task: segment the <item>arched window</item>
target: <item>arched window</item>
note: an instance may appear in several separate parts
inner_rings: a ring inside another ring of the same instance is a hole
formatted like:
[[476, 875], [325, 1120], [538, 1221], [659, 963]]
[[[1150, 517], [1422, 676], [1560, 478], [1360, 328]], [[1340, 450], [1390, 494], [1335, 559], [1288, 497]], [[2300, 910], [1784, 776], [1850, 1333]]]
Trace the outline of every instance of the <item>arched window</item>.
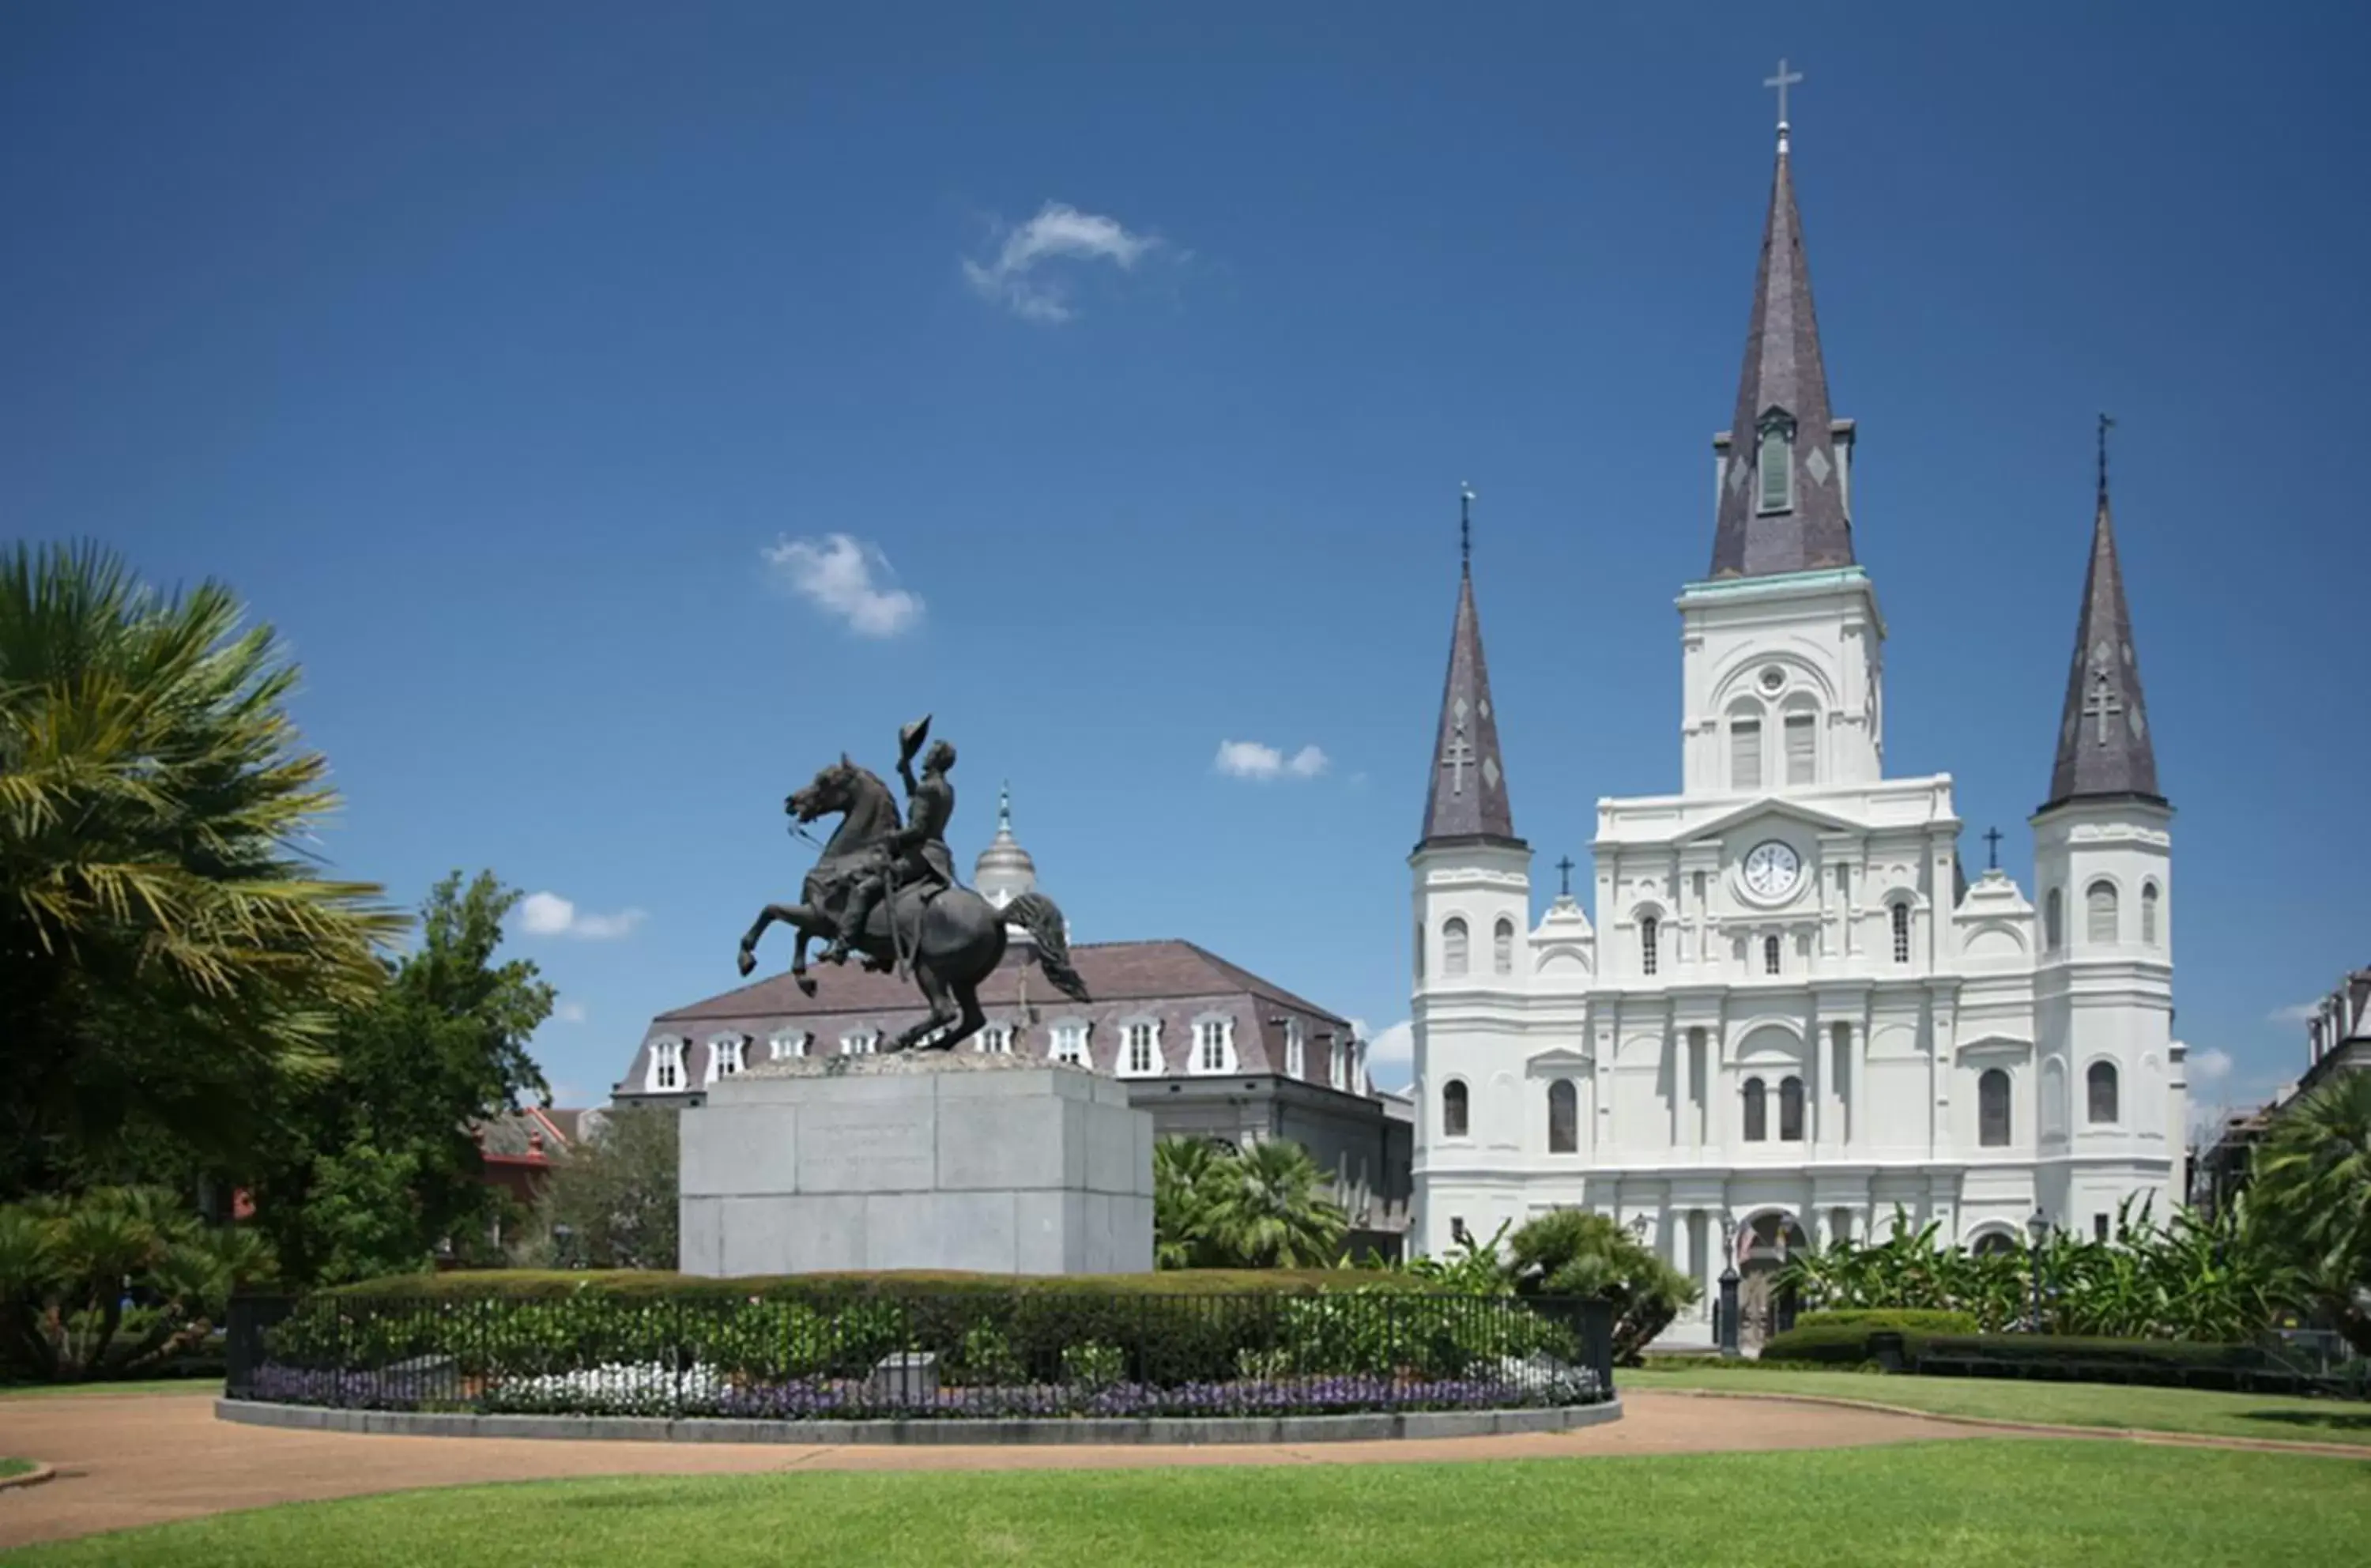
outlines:
[[1767, 1114], [1766, 1093], [1763, 1080], [1756, 1077], [1748, 1078], [1743, 1085], [1743, 1139], [1750, 1142], [1767, 1141]]
[[1658, 973], [1659, 960], [1659, 921], [1654, 915], [1645, 915], [1639, 920], [1641, 971], [1643, 974], [1652, 976]]
[[1503, 975], [1512, 974], [1515, 929], [1512, 921], [1503, 917], [1498, 920], [1494, 928], [1494, 970], [1497, 974]]
[[1891, 908], [1891, 936], [1893, 963], [1904, 965], [1910, 962], [1912, 953], [1912, 917], [1910, 905], [1905, 902], [1895, 902]]
[[1445, 1137], [1463, 1137], [1469, 1135], [1469, 1090], [1462, 1080], [1452, 1080], [1444, 1087], [1442, 1093], [1442, 1131]]
[[1554, 1153], [1573, 1153], [1578, 1151], [1578, 1123], [1577, 1090], [1571, 1079], [1558, 1078], [1549, 1084], [1547, 1096], [1549, 1152]]
[[1978, 1087], [1979, 1144], [1985, 1147], [2006, 1147], [2011, 1143], [2010, 1078], [2005, 1070], [1992, 1067], [1980, 1076]]
[[2092, 1064], [2087, 1073], [2088, 1119], [2090, 1124], [2114, 1124], [2119, 1118], [2119, 1090], [2117, 1070], [2111, 1063], [2100, 1061]]
[[1760, 429], [1757, 457], [1758, 496], [1757, 511], [1763, 514], [1790, 511], [1792, 495], [1790, 456], [1791, 422], [1782, 416], [1767, 419]]
[[2017, 1243], [2008, 1233], [1993, 1229], [1975, 1238], [1971, 1250], [1973, 1255], [1981, 1257], [2005, 1254], [2017, 1251]]
[[1729, 722], [1731, 790], [1741, 791], [1760, 790], [1763, 783], [1762, 726], [1758, 718], [1736, 717]]
[[2118, 924], [2118, 894], [2113, 884], [2103, 880], [2090, 884], [2086, 894], [2087, 918], [2087, 941], [2095, 944], [2113, 944], [2119, 940]]
[[2155, 946], [2158, 943], [2160, 891], [2157, 885], [2152, 881], [2144, 883], [2141, 897], [2141, 940], [2145, 945]]
[[1780, 937], [1774, 934], [1764, 938], [1763, 951], [1764, 974], [1768, 975], [1778, 975], [1781, 972], [1782, 952]]
[[1789, 1076], [1782, 1079], [1779, 1088], [1779, 1137], [1781, 1141], [1798, 1142], [1804, 1138], [1804, 1089], [1799, 1078]]
[[1787, 783], [1791, 786], [1807, 786], [1816, 783], [1817, 737], [1817, 716], [1808, 710], [1787, 713], [1783, 723], [1785, 774]]
[[1443, 970], [1447, 976], [1463, 976], [1468, 971], [1468, 928], [1463, 917], [1452, 917], [1445, 922], [1442, 929]]
[[2045, 903], [2045, 951], [2058, 951], [2063, 944], [2063, 899], [2061, 890], [2053, 887], [2048, 893]]

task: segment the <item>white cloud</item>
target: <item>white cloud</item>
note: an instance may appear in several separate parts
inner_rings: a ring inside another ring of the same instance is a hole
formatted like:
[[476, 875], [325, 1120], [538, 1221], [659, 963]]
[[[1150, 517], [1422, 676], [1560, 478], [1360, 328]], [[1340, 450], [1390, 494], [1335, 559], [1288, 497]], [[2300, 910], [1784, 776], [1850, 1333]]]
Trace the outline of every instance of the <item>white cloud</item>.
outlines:
[[1369, 1039], [1367, 1055], [1370, 1076], [1380, 1088], [1405, 1089], [1413, 1078], [1413, 1032], [1411, 1020], [1402, 1020]]
[[1214, 763], [1216, 770], [1228, 777], [1264, 781], [1280, 777], [1314, 778], [1326, 770], [1330, 760], [1319, 746], [1307, 744], [1288, 757], [1281, 749], [1253, 741], [1221, 740]]
[[635, 929], [646, 917], [643, 911], [631, 907], [607, 916], [579, 911], [571, 900], [546, 891], [528, 894], [519, 905], [519, 925], [526, 934], [540, 936], [564, 936], [595, 940], [622, 938]]
[[762, 551], [763, 557], [791, 589], [818, 607], [840, 618], [858, 635], [874, 638], [895, 637], [920, 622], [925, 606], [920, 596], [892, 585], [895, 574], [880, 548], [842, 533], [833, 533], [819, 539], [785, 537]]
[[2196, 1089], [2221, 1083], [2229, 1078], [2235, 1063], [2228, 1053], [2219, 1048], [2209, 1048], [2191, 1053], [2186, 1059], [2188, 1081]]
[[2319, 999], [2276, 1008], [2268, 1016], [2268, 1021], [2293, 1024], [2301, 1024], [2311, 1020], [2320, 1010], [2323, 1002]]
[[1016, 226], [1003, 229], [1002, 241], [993, 257], [984, 261], [966, 259], [961, 263], [965, 278], [981, 297], [1001, 304], [1024, 319], [1051, 324], [1072, 318], [1064, 282], [1041, 271], [1046, 263], [1072, 260], [1110, 262], [1126, 271], [1162, 243], [1155, 236], [1130, 233], [1116, 219], [1081, 212], [1065, 203], [1047, 202], [1035, 216]]
[[576, 1024], [584, 1022], [588, 1016], [586, 1008], [582, 1002], [570, 998], [562, 998], [556, 1003], [552, 1016], [559, 1023]]

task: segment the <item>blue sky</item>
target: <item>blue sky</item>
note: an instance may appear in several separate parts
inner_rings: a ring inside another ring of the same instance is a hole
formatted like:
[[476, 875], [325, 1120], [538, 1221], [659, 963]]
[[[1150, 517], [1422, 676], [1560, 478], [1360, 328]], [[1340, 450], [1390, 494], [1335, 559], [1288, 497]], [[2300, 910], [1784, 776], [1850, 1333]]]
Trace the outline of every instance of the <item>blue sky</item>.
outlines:
[[[2115, 412], [2118, 527], [2176, 835], [2179, 1033], [2230, 1067], [2202, 1097], [2256, 1098], [2303, 1066], [2294, 1007], [2371, 955], [2357, 869], [2365, 755], [2361, 521], [2371, 133], [2360, 8], [1881, 7], [1416, 6], [1338, 7], [869, 7], [861, 20], [791, 6], [20, 6], [0, 11], [0, 498], [9, 535], [103, 539], [160, 582], [222, 577], [287, 636], [306, 671], [298, 715], [346, 794], [328, 855], [411, 903], [445, 870], [484, 866], [548, 900], [518, 939], [565, 997], [537, 1048], [566, 1100], [601, 1097], [654, 1013], [734, 985], [733, 944], [758, 904], [793, 893], [809, 856], [783, 833], [781, 797], [843, 747], [885, 771], [897, 723], [928, 709], [963, 753], [955, 851], [968, 864], [1010, 777], [1020, 834], [1081, 939], [1188, 936], [1379, 1030], [1406, 1016], [1405, 892], [1453, 600], [1457, 485], [1478, 490], [1476, 576], [1516, 813], [1544, 901], [1559, 854], [1585, 860], [1598, 797], [1673, 788], [1678, 766], [1676, 592], [1710, 553], [1707, 438], [1729, 419], [1770, 169], [1773, 63], [1796, 63], [1796, 167], [1836, 409], [1858, 420], [1856, 537], [1889, 615], [1889, 771], [1954, 773], [1972, 870], [1990, 824], [2025, 882], [2088, 541], [2093, 414]], [[1227, 741], [1274, 748], [1275, 778], [1232, 777], [1215, 764]]]

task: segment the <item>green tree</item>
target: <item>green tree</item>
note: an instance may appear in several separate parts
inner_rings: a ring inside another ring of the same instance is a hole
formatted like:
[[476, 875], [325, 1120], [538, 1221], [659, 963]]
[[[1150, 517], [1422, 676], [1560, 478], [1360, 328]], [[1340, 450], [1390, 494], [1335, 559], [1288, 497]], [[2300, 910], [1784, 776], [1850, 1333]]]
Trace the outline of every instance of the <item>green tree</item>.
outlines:
[[289, 1105], [271, 1159], [254, 1185], [258, 1221], [279, 1245], [284, 1268], [297, 1278], [332, 1282], [408, 1271], [423, 1265], [441, 1242], [465, 1244], [483, 1235], [502, 1195], [482, 1181], [482, 1163], [469, 1124], [547, 1095], [547, 1085], [527, 1050], [528, 1038], [550, 1011], [555, 994], [529, 960], [496, 961], [504, 918], [520, 896], [485, 871], [466, 883], [457, 871], [434, 885], [422, 909], [420, 947], [390, 968], [387, 983], [372, 1002], [350, 1011], [336, 1032], [337, 1068]]
[[1218, 1252], [1236, 1267], [1323, 1268], [1336, 1261], [1347, 1225], [1343, 1211], [1325, 1192], [1326, 1177], [1304, 1147], [1287, 1139], [1262, 1139], [1215, 1163], [1200, 1186], [1209, 1194], [1206, 1227]]
[[1637, 1365], [1644, 1349], [1699, 1293], [1694, 1282], [1667, 1263], [1611, 1216], [1580, 1210], [1556, 1210], [1529, 1221], [1508, 1239], [1509, 1271], [1525, 1292], [1608, 1300], [1615, 1311], [1612, 1349], [1623, 1365]]
[[530, 1265], [669, 1270], [678, 1267], [678, 1111], [664, 1106], [626, 1106], [587, 1115], [588, 1132], [556, 1161], [538, 1199], [537, 1235], [520, 1250], [519, 1262]]
[[2250, 1229], [2285, 1266], [2284, 1285], [2299, 1305], [2327, 1317], [2358, 1352], [2371, 1355], [2371, 1072], [2348, 1072], [2316, 1089], [2279, 1114], [2255, 1157], [2249, 1202]]
[[384, 983], [378, 951], [402, 926], [374, 886], [323, 878], [304, 845], [336, 801], [321, 755], [303, 749], [283, 705], [298, 674], [269, 627], [247, 627], [232, 593], [213, 582], [168, 598], [144, 588], [116, 556], [96, 548], [17, 545], [0, 552], [0, 1056], [10, 1088], [0, 1106], [0, 1194], [71, 1187], [176, 1150], [199, 1167], [228, 1171], [242, 1162], [285, 1091], [326, 1074], [338, 1020]]

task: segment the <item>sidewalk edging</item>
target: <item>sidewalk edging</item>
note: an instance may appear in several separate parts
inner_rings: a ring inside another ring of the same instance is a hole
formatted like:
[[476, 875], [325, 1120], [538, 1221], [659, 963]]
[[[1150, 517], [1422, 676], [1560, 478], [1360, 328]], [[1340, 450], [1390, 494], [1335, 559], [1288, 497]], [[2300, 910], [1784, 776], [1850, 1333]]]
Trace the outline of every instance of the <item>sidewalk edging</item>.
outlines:
[[1868, 1411], [2031, 1435], [2134, 1440], [2138, 1442], [2247, 1451], [2284, 1452], [2371, 1460], [2371, 1445], [2353, 1445], [2266, 1438], [2232, 1437], [2124, 1426], [2084, 1426], [1949, 1413], [1850, 1397], [1795, 1392], [1664, 1387], [1647, 1391], [1694, 1398], [1755, 1400]]
[[822, 1445], [1286, 1445], [1331, 1442], [1458, 1438], [1567, 1431], [1621, 1419], [1619, 1395], [1590, 1405], [1473, 1411], [1392, 1412], [1310, 1416], [790, 1421], [369, 1411], [220, 1398], [214, 1412], [221, 1421], [291, 1429], [430, 1436]]
[[56, 1474], [54, 1468], [47, 1464], [37, 1463], [32, 1470], [14, 1475], [0, 1477], [0, 1491], [15, 1488], [29, 1486], [51, 1481]]

